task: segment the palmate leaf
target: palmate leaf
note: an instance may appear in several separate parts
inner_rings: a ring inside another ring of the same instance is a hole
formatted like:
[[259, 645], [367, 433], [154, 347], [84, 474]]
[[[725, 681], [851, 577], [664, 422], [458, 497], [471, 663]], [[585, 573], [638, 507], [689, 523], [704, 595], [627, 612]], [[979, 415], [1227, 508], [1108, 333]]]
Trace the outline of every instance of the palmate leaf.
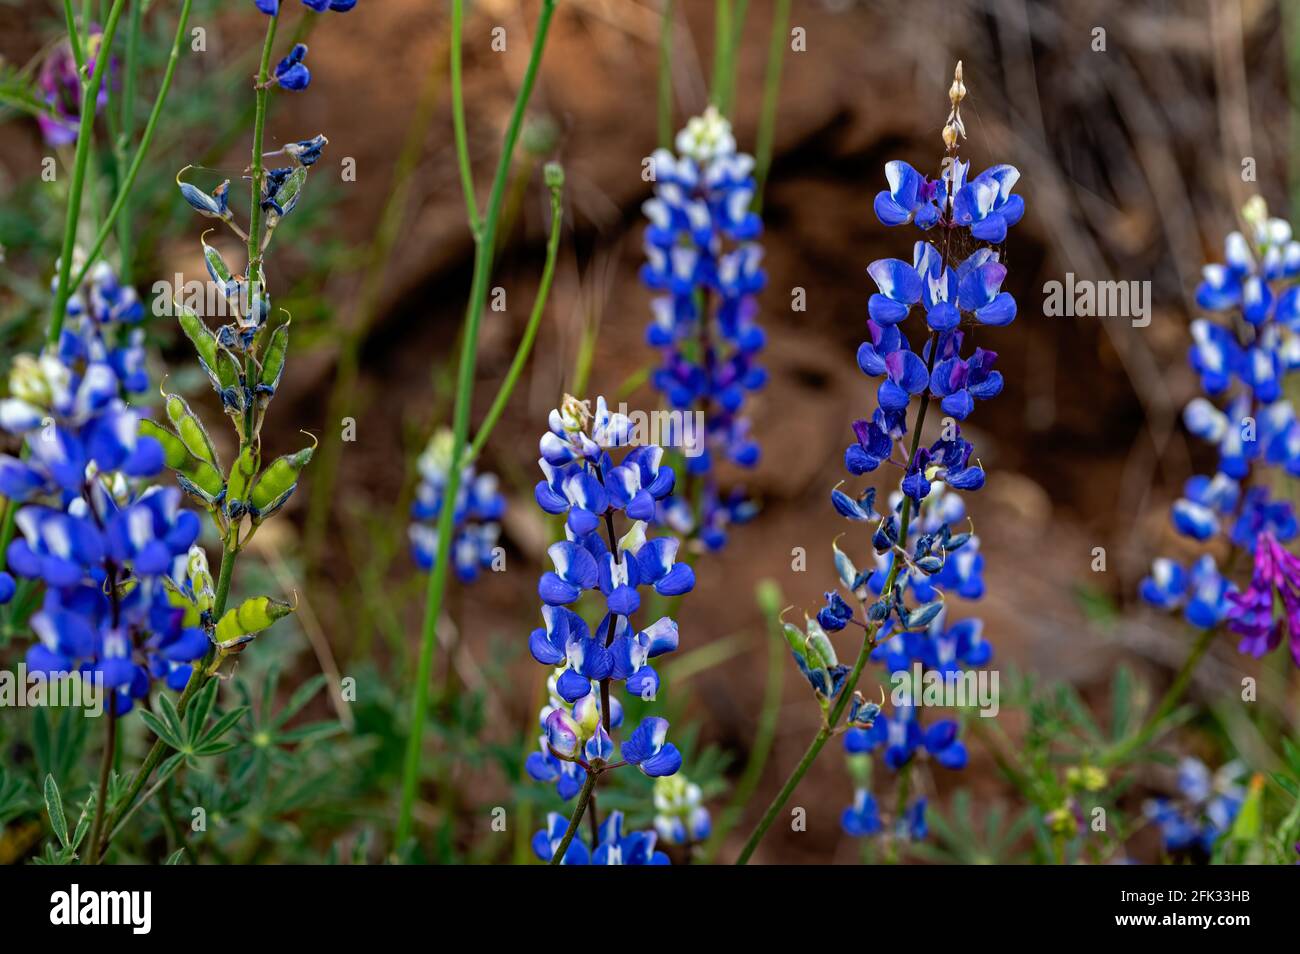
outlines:
[[178, 731], [158, 716], [145, 710], [141, 710], [140, 718], [151, 731], [168, 746], [174, 749], [180, 749], [184, 747], [184, 740]]

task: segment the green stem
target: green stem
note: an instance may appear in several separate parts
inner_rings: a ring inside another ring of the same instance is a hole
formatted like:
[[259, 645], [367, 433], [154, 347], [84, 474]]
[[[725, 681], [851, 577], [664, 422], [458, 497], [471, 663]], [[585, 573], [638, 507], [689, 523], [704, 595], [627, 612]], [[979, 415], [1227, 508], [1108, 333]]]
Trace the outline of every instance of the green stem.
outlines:
[[463, 0], [453, 0], [451, 19], [450, 72], [454, 136], [458, 165], [467, 213], [467, 220], [471, 232], [477, 239], [482, 227], [477, 208], [474, 182], [468, 150], [462, 80]]
[[582, 788], [579, 793], [575, 809], [565, 833], [558, 847], [554, 852], [549, 864], [554, 865], [560, 865], [569, 847], [575, 836], [595, 787], [598, 772], [588, 771], [586, 779]]
[[[116, 179], [118, 196], [122, 196], [127, 169], [126, 150], [135, 130], [135, 110], [139, 61], [139, 49], [145, 0], [133, 0], [128, 34], [126, 62], [122, 88], [118, 135], [114, 147]], [[119, 278], [124, 284], [130, 284], [132, 280], [133, 255], [130, 217], [127, 205], [130, 197], [127, 193], [127, 200], [122, 203], [122, 214], [118, 220]]]
[[66, 28], [69, 35], [69, 42], [78, 73], [81, 74], [85, 68], [85, 56], [80, 31], [75, 14], [73, 10], [71, 0], [64, 0], [63, 4]]
[[1289, 129], [1291, 148], [1289, 152], [1289, 166], [1291, 209], [1293, 217], [1300, 209], [1300, 11], [1295, 4], [1283, 4], [1282, 9], [1290, 106]]
[[671, 149], [673, 141], [673, 95], [672, 72], [673, 32], [673, 18], [674, 0], [661, 0], [662, 6], [658, 79], [658, 140], [661, 148]]
[[343, 443], [340, 422], [351, 406], [353, 418], [359, 413], [357, 389], [362, 343], [377, 314], [392, 251], [407, 213], [413, 175], [424, 150], [424, 145], [441, 88], [440, 55], [435, 55], [432, 69], [422, 91], [394, 168], [391, 185], [374, 239], [366, 257], [366, 272], [358, 299], [356, 314], [344, 335], [328, 404], [328, 421], [333, 422], [323, 438], [318, 461], [314, 462], [310, 503], [306, 522], [304, 550], [309, 565], [316, 568], [323, 550], [331, 512]]
[[779, 617], [780, 593], [776, 591], [771, 612], [767, 612], [768, 650], [766, 688], [758, 725], [749, 759], [730, 801], [705, 848], [703, 857], [704, 863], [711, 863], [726, 837], [743, 815], [744, 809], [752, 798], [772, 750], [779, 721], [780, 706], [786, 669], [786, 646]]
[[264, 172], [263, 149], [268, 101], [270, 88], [267, 84], [270, 71], [270, 65], [279, 19], [278, 15], [269, 17], [261, 57], [257, 80], [253, 147], [252, 151], [250, 225], [248, 232], [248, 281], [257, 281], [261, 255], [260, 251], [262, 218], [261, 198]]
[[1142, 727], [1102, 755], [1101, 761], [1103, 766], [1112, 766], [1122, 762], [1135, 751], [1147, 743], [1159, 728], [1161, 723], [1173, 712], [1190, 683], [1196, 669], [1219, 631], [1216, 627], [1202, 630], [1182, 666], [1157, 706]]
[[[99, 853], [101, 857], [127, 817], [137, 809], [136, 799], [169, 748], [161, 739], [157, 739], [147, 754], [128, 791], [116, 806], [106, 826], [106, 834]], [[239, 551], [230, 546], [223, 549], [215, 593], [213, 616], [218, 620], [225, 613], [235, 561]], [[191, 675], [176, 705], [178, 715], [184, 715], [190, 701], [207, 680], [206, 671], [216, 653], [210, 648], [199, 664], [192, 667]]]
[[[496, 171], [483, 226], [476, 238], [474, 271], [465, 320], [455, 402], [452, 457], [444, 499], [454, 500], [459, 491], [468, 434], [478, 342], [478, 331], [487, 296], [496, 231], [512, 157], [536, 78], [556, 0], [543, 0], [528, 66], [514, 106]], [[400, 847], [411, 835], [414, 802], [418, 782], [424, 723], [427, 718], [429, 686], [439, 618], [445, 594], [455, 507], [443, 507], [439, 515], [437, 554], [429, 579], [416, 680], [414, 688], [395, 845]]]
[[[192, 0], [184, 0], [174, 40], [160, 88], [156, 97], [138, 147], [121, 183], [114, 201], [103, 221], [81, 269], [72, 283], [71, 288], [80, 287], [112, 231], [116, 221], [121, 216], [125, 222], [128, 217], [125, 213], [131, 193], [146, 156], [152, 144], [155, 132], [169, 93], [189, 19]], [[124, 246], [121, 253], [123, 268], [123, 281], [129, 273], [128, 249]], [[119, 246], [125, 240], [119, 234]]]
[[[872, 630], [865, 636], [854, 666], [829, 714], [798, 764], [769, 806], [748, 839], [736, 861], [737, 866], [746, 864], [781, 810], [830, 738], [867, 661], [874, 644], [875, 633], [879, 626], [873, 626]], [[892, 571], [883, 592], [890, 593], [894, 575]]]
[[543, 271], [528, 322], [507, 374], [473, 440], [468, 456], [470, 460], [476, 459], [503, 413], [515, 388], [530, 355], [548, 299], [557, 262], [563, 214], [562, 197], [562, 185], [553, 185], [551, 189], [551, 225]]
[[732, 38], [732, 0], [715, 0], [714, 46], [713, 73], [711, 96], [713, 104], [726, 116], [730, 111], [728, 87], [728, 79], [731, 69], [729, 61]]
[[98, 847], [106, 811], [108, 784], [116, 748], [117, 717], [116, 708], [116, 691], [109, 695], [105, 744], [102, 756], [94, 817], [91, 830], [90, 847], [84, 862], [92, 865], [97, 863], [99, 855]]
[[[782, 808], [833, 733], [856, 687], [875, 642], [881, 624], [873, 623], [864, 635], [862, 645], [853, 668], [844, 683], [828, 716], [803, 757], [750, 836], [737, 860], [739, 866], [747, 862]], [[922, 398], [914, 428], [908, 461], [915, 460], [924, 423], [931, 402], [928, 390]], [[903, 560], [895, 555], [881, 593], [881, 599], [887, 601], [891, 598]], [[912, 499], [904, 496], [900, 517], [899, 540], [905, 544], [908, 538], [912, 513]], [[936, 336], [932, 332], [929, 347], [931, 371], [937, 353]], [[947, 258], [945, 249], [945, 268]]]
[[111, 56], [112, 41], [126, 0], [114, 0], [102, 35], [102, 39], [89, 82], [83, 89], [80, 119], [59, 264], [58, 284], [53, 295], [47, 342], [52, 345], [58, 342], [66, 314], [67, 303], [71, 295], [72, 259], [74, 252], [94, 125], [98, 90]]
[[790, 11], [790, 0], [776, 0], [774, 10], [759, 123], [756, 139], [754, 212], [761, 212], [765, 186], [771, 165], [774, 143], [778, 96], [780, 88]]

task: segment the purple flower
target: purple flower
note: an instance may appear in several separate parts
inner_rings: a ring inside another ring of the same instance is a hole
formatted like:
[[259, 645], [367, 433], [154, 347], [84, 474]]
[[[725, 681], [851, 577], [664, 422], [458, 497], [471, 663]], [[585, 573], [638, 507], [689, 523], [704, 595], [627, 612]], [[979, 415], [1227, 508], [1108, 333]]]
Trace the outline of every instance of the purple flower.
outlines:
[[[1296, 666], [1300, 666], [1300, 559], [1283, 548], [1272, 534], [1265, 532], [1256, 541], [1254, 565], [1250, 584], [1245, 592], [1228, 594], [1230, 606], [1227, 615], [1230, 629], [1240, 637], [1239, 650], [1258, 658], [1277, 647], [1281, 641], [1284, 630], [1288, 633], [1291, 653]], [[1282, 613], [1274, 614], [1275, 594]]]

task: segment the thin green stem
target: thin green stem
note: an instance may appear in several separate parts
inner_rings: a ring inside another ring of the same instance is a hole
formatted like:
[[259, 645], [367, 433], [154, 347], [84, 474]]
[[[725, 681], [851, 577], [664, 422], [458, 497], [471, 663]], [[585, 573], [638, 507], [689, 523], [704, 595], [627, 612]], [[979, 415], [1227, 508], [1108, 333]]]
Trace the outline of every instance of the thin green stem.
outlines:
[[106, 814], [106, 805], [109, 779], [116, 749], [117, 718], [116, 705], [116, 692], [112, 692], [109, 699], [104, 750], [102, 754], [94, 816], [91, 831], [90, 848], [83, 862], [92, 865], [97, 863], [99, 855], [99, 840]]
[[477, 239], [482, 227], [478, 211], [472, 170], [468, 150], [463, 91], [462, 47], [463, 39], [463, 0], [453, 0], [451, 19], [450, 74], [453, 125], [457, 160], [467, 212], [467, 219], [470, 231]]
[[1152, 713], [1139, 729], [1103, 754], [1101, 760], [1102, 766], [1112, 766], [1123, 762], [1127, 757], [1150, 741], [1165, 719], [1174, 711], [1190, 683], [1196, 669], [1220, 630], [1216, 627], [1202, 630], [1179, 671]]
[[[481, 231], [476, 237], [474, 270], [465, 321], [455, 403], [452, 454], [445, 499], [454, 500], [459, 491], [468, 434], [476, 363], [479, 327], [486, 302], [497, 227], [512, 157], [537, 75], [555, 6], [555, 0], [543, 0], [529, 62], [511, 115]], [[454, 507], [443, 507], [439, 515], [437, 554], [429, 579], [403, 775], [403, 782], [395, 843], [400, 848], [411, 834], [424, 725], [427, 716], [430, 678], [437, 637], [437, 627], [446, 589], [454, 511]]]
[[443, 57], [439, 54], [434, 56], [434, 64], [425, 83], [409, 125], [393, 171], [391, 187], [372, 243], [366, 257], [366, 271], [358, 297], [356, 313], [343, 337], [328, 405], [328, 421], [336, 423], [328, 428], [313, 468], [311, 495], [304, 536], [304, 549], [309, 565], [316, 567], [323, 550], [331, 512], [343, 443], [340, 422], [351, 408], [353, 418], [357, 415], [357, 391], [362, 343], [378, 312], [392, 250], [407, 213], [413, 176], [421, 156], [442, 85], [442, 73], [438, 63]]
[[[854, 666], [846, 680], [832, 708], [798, 764], [769, 806], [748, 839], [736, 861], [737, 866], [746, 864], [777, 816], [813, 763], [826, 743], [830, 739], [874, 646], [876, 632], [879, 627], [876, 623], [864, 638]], [[891, 593], [896, 573], [892, 567], [882, 593]]]
[[765, 70], [763, 95], [756, 139], [754, 212], [761, 212], [766, 182], [769, 174], [774, 146], [775, 126], [790, 12], [790, 0], [775, 0], [767, 63]]
[[[741, 866], [747, 862], [782, 808], [833, 733], [856, 687], [871, 651], [874, 647], [880, 624], [874, 622], [865, 633], [858, 656], [823, 724], [800, 762], [751, 834], [736, 863]], [[909, 461], [915, 459], [931, 397], [927, 390], [922, 399], [913, 431]], [[895, 555], [881, 593], [881, 600], [888, 601], [892, 596], [903, 561]], [[899, 541], [907, 541], [912, 515], [912, 499], [904, 495], [900, 516]], [[932, 333], [930, 341], [930, 365], [933, 366], [937, 350], [935, 337]]]
[[[122, 824], [137, 807], [136, 799], [169, 748], [161, 739], [157, 739], [147, 754], [129, 789], [115, 808], [106, 826], [106, 836], [98, 854], [102, 857], [110, 842], [121, 829]], [[216, 587], [213, 612], [214, 618], [220, 619], [226, 609], [235, 562], [239, 551], [230, 546], [223, 549]], [[198, 665], [193, 665], [190, 677], [176, 704], [178, 715], [184, 715], [190, 701], [207, 680], [206, 672], [216, 652], [210, 648]], [[142, 803], [157, 790], [156, 785], [140, 803]]]
[[660, 40], [658, 78], [658, 141], [660, 147], [667, 149], [672, 148], [673, 136], [673, 87], [672, 78], [673, 22], [674, 0], [661, 0], [662, 9], [660, 29]]
[[250, 225], [248, 232], [248, 252], [249, 282], [257, 281], [261, 255], [260, 251], [262, 216], [261, 199], [264, 171], [263, 149], [268, 101], [270, 89], [268, 82], [271, 60], [279, 19], [278, 15], [269, 17], [261, 57], [257, 80], [253, 147], [252, 151]]
[[758, 724], [748, 761], [727, 807], [721, 814], [717, 825], [704, 850], [703, 860], [708, 864], [712, 862], [726, 837], [743, 815], [744, 809], [752, 798], [772, 750], [779, 722], [780, 706], [786, 670], [786, 642], [782, 633], [779, 612], [781, 595], [774, 583], [770, 585], [773, 591], [772, 605], [765, 607], [768, 632], [768, 655], [765, 693]]
[[1295, 4], [1283, 4], [1281, 10], [1283, 15], [1284, 45], [1286, 51], [1287, 79], [1290, 96], [1289, 134], [1291, 146], [1289, 153], [1289, 169], [1291, 210], [1293, 216], [1300, 212], [1300, 11]]
[[52, 345], [58, 342], [66, 314], [67, 303], [71, 295], [72, 259], [75, 247], [94, 125], [98, 90], [111, 56], [112, 41], [126, 0], [115, 0], [107, 19], [91, 78], [83, 90], [79, 126], [59, 266], [58, 283], [52, 299], [52, 308], [46, 342]]
[[729, 115], [730, 109], [728, 83], [731, 67], [729, 62], [732, 40], [732, 0], [715, 0], [713, 75], [711, 93], [712, 103], [725, 115]]
[[530, 355], [548, 299], [557, 262], [563, 216], [562, 184], [551, 187], [551, 225], [543, 271], [528, 322], [507, 374], [473, 440], [468, 456], [471, 461], [477, 458], [505, 410]]
[[80, 74], [84, 71], [86, 62], [80, 29], [70, 0], [64, 0], [63, 4], [66, 28], [69, 35], [69, 42], [80, 79]]
[[553, 865], [561, 864], [571, 843], [575, 836], [595, 787], [598, 774], [594, 771], [588, 771], [586, 779], [579, 793], [575, 809], [565, 833], [558, 847], [554, 852], [549, 863]]
[[[118, 189], [114, 202], [108, 211], [83, 265], [72, 284], [72, 288], [80, 287], [111, 233], [118, 218], [125, 216], [130, 195], [150, 147], [170, 90], [191, 10], [192, 0], [184, 0], [176, 32], [163, 79], [135, 154]], [[124, 269], [123, 278], [129, 273], [129, 250], [124, 247], [121, 255]], [[119, 232], [119, 245], [124, 242]]]
[[122, 213], [118, 218], [119, 278], [125, 285], [132, 282], [133, 258], [130, 215], [128, 210], [129, 190], [124, 190], [127, 169], [126, 150], [135, 132], [135, 111], [139, 65], [139, 49], [143, 23], [145, 0], [132, 0], [125, 67], [122, 88], [118, 135], [114, 144], [117, 192], [119, 199], [126, 191], [126, 199], [122, 203]]

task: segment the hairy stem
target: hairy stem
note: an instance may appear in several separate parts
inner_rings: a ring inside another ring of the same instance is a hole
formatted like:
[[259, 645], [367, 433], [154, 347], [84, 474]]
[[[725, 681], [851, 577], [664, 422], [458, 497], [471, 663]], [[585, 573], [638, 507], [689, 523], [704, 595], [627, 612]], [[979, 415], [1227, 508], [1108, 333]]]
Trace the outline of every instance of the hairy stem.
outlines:
[[99, 841], [107, 811], [106, 807], [108, 784], [116, 748], [117, 723], [116, 702], [116, 690], [110, 696], [104, 746], [101, 762], [94, 816], [90, 836], [90, 848], [84, 862], [92, 865], [97, 863], [99, 855]]

